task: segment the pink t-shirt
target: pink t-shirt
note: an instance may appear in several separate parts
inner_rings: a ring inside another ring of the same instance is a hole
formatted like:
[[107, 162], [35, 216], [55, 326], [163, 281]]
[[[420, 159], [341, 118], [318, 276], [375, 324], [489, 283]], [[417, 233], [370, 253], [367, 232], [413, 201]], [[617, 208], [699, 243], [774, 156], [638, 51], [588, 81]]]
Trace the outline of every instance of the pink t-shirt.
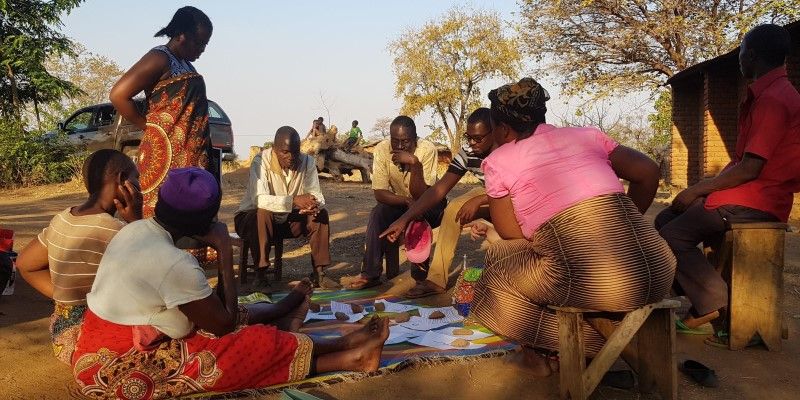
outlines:
[[523, 140], [504, 144], [491, 153], [483, 162], [487, 195], [493, 198], [502, 198], [510, 194], [516, 217], [526, 238], [530, 238], [539, 226], [558, 213], [586, 199], [600, 195], [624, 192], [624, 188], [611, 166], [608, 156], [619, 144], [597, 128], [589, 127], [570, 127], [560, 128], [542, 123], [532, 136]]

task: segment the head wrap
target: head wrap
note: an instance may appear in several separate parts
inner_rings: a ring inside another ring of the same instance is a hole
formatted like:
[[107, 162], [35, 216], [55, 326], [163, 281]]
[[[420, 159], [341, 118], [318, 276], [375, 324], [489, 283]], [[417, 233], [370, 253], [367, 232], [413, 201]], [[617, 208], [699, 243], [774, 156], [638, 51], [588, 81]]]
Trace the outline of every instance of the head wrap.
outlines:
[[220, 206], [221, 196], [219, 184], [212, 174], [203, 169], [191, 167], [170, 170], [158, 193], [158, 198], [155, 209], [155, 215], [162, 223], [178, 230], [186, 236], [201, 235], [206, 233], [217, 214]]
[[550, 98], [549, 94], [537, 81], [530, 77], [526, 77], [515, 83], [502, 86], [489, 92], [488, 96], [491, 102], [492, 108], [514, 120], [522, 122], [532, 122], [537, 110], [540, 114], [547, 109], [545, 104]]

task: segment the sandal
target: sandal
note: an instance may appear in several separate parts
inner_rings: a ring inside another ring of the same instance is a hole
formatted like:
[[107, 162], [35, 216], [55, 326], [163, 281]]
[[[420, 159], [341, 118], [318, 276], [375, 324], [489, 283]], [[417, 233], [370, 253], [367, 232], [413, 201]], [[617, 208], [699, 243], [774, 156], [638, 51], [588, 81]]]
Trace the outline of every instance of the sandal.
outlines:
[[381, 285], [382, 281], [378, 278], [374, 279], [367, 279], [362, 276], [360, 276], [347, 283], [346, 288], [350, 290], [361, 290]]
[[408, 290], [403, 296], [404, 298], [409, 299], [415, 299], [445, 293], [446, 290], [427, 280], [421, 282], [417, 282], [416, 286]]
[[[705, 344], [710, 346], [722, 348], [729, 348], [729, 332], [720, 330], [722, 331], [717, 331], [714, 335], [707, 338], [704, 341]], [[750, 340], [745, 347], [751, 347], [760, 345], [765, 344], [759, 335], [754, 335]]]
[[718, 387], [718, 379], [714, 370], [694, 360], [687, 360], [679, 365], [679, 370], [690, 377], [696, 382], [702, 386], [707, 387], [714, 388]]
[[676, 332], [680, 334], [703, 335], [713, 335], [713, 331], [711, 330], [695, 328], [691, 328], [686, 325], [683, 320], [676, 320], [675, 322], [676, 328]]

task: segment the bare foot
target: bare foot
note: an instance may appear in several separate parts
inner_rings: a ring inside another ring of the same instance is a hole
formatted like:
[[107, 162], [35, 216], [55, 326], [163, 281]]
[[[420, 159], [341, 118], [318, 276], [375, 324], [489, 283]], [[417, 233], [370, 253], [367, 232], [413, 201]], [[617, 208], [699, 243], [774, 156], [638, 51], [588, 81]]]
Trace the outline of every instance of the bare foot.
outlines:
[[310, 297], [313, 292], [313, 288], [312, 284], [308, 278], [304, 278], [304, 279], [296, 283], [292, 288], [288, 295], [275, 304], [288, 312], [296, 307]]
[[278, 329], [290, 332], [298, 332], [303, 325], [310, 305], [310, 299], [306, 296], [304, 301], [302, 302], [284, 316], [278, 319], [274, 323], [278, 328]]
[[301, 293], [305, 296], [311, 296], [314, 289], [313, 284], [309, 278], [304, 278], [299, 281], [294, 285], [292, 285], [292, 291], [296, 291]]
[[266, 269], [270, 267], [270, 263], [269, 261], [265, 259], [261, 259], [258, 263], [258, 269]]
[[720, 316], [720, 311], [716, 310], [701, 316], [695, 317], [691, 313], [684, 318], [683, 322], [685, 326], [691, 329], [695, 329], [703, 325], [716, 319]]
[[536, 377], [546, 377], [551, 375], [553, 371], [547, 358], [538, 354], [531, 349], [523, 347], [522, 350], [517, 351], [507, 356], [506, 363], [509, 366], [513, 368]]
[[348, 334], [344, 337], [346, 345], [346, 348], [351, 349], [359, 346], [382, 329], [380, 318], [374, 316], [368, 320], [366, 324], [355, 331]]
[[[375, 372], [380, 366], [380, 358], [384, 343], [388, 337], [389, 331], [388, 318], [375, 318], [377, 321], [376, 330], [370, 332], [370, 336], [359, 346], [351, 351], [355, 352], [353, 361], [354, 365], [352, 370], [366, 372]], [[373, 328], [369, 323], [366, 328]]]

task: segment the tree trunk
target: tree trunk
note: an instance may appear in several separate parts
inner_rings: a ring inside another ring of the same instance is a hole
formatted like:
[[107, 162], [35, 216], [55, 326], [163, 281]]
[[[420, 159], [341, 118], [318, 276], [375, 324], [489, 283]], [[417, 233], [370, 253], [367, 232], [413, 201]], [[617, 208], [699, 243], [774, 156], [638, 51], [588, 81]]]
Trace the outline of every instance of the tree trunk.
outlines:
[[371, 171], [372, 167], [372, 161], [368, 158], [358, 154], [348, 153], [339, 149], [330, 149], [326, 154], [328, 159], [330, 159], [347, 164], [361, 168]]
[[11, 90], [12, 97], [11, 101], [12, 105], [11, 113], [16, 119], [20, 120], [20, 112], [18, 91], [16, 79], [14, 74], [9, 64], [7, 64], [7, 77], [9, 78]]
[[42, 129], [41, 125], [40, 112], [37, 97], [35, 91], [34, 94], [33, 100], [34, 104], [34, 109], [37, 122], [37, 127], [40, 132]]

